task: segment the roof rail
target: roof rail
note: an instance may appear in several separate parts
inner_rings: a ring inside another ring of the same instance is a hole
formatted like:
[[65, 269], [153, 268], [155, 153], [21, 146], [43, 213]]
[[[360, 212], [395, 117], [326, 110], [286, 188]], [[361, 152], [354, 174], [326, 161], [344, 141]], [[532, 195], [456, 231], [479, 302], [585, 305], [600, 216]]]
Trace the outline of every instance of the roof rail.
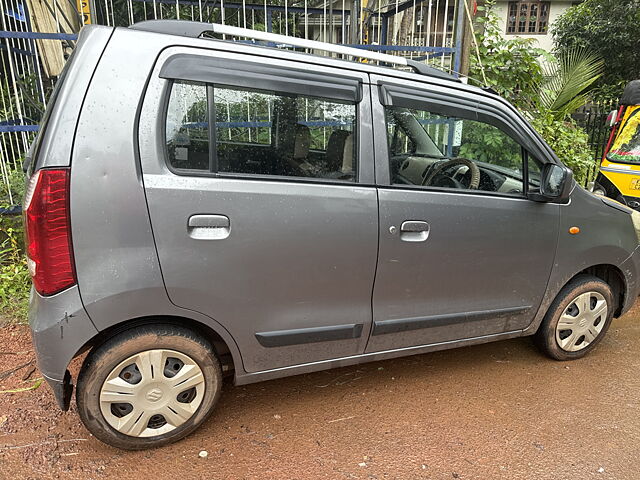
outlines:
[[199, 38], [205, 33], [212, 33], [246, 38], [283, 45], [323, 51], [397, 65], [410, 67], [416, 72], [422, 74], [444, 79], [457, 81], [457, 78], [433, 67], [402, 57], [350, 47], [283, 35], [220, 24], [179, 20], [149, 20], [132, 24], [129, 28], [139, 30], [195, 38]]

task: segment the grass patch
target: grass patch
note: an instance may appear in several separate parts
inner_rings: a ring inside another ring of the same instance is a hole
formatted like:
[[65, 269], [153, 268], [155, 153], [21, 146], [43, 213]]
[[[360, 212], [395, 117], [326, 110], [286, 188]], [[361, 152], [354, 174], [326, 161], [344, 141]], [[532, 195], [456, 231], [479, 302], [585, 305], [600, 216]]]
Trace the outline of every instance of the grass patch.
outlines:
[[27, 323], [28, 300], [31, 282], [24, 251], [22, 221], [21, 217], [0, 217], [0, 223], [2, 230], [0, 240], [0, 315], [3, 323]]
[[[10, 323], [27, 323], [28, 301], [31, 283], [25, 255], [23, 222], [21, 216], [10, 216], [0, 215], [0, 326]], [[10, 173], [9, 178], [9, 185], [0, 181], [0, 206], [7, 207], [20, 202], [24, 194], [24, 176], [21, 171], [17, 170]]]

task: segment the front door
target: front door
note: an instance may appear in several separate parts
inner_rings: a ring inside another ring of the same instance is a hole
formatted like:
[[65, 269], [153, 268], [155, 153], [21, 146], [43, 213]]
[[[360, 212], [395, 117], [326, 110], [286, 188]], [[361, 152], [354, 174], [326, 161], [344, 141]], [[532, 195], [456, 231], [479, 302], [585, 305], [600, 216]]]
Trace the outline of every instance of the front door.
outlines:
[[[237, 342], [246, 372], [254, 372], [363, 353], [371, 324], [371, 297], [377, 252], [377, 197], [373, 182], [370, 98], [363, 74], [353, 76], [328, 68], [300, 69], [299, 64], [270, 59], [241, 60], [242, 56], [221, 52], [209, 57], [198, 50], [197, 62], [189, 62], [189, 52], [164, 53], [164, 67], [152, 83], [143, 111], [165, 103], [161, 137], [141, 142], [144, 181], [160, 263], [168, 294], [174, 304], [206, 314], [222, 324]], [[161, 93], [154, 99], [154, 89]]]
[[522, 329], [532, 321], [544, 294], [554, 258], [558, 233], [559, 205], [530, 202], [525, 196], [526, 188], [538, 188], [540, 164], [529, 151], [536, 147], [523, 140], [515, 126], [496, 109], [486, 109], [469, 94], [456, 100], [455, 90], [433, 88], [428, 94], [420, 84], [394, 87], [386, 83], [374, 90], [374, 118], [382, 119], [376, 126], [376, 161], [379, 189], [380, 221], [380, 247], [373, 301], [374, 326], [367, 350], [371, 352], [480, 337]]

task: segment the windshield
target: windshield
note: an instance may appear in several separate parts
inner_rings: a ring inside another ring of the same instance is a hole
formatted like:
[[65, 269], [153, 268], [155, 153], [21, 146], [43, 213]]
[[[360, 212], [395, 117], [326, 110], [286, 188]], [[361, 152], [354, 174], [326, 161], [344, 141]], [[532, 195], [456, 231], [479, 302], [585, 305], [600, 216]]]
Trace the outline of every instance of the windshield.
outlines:
[[640, 105], [628, 107], [622, 120], [620, 128], [610, 151], [606, 157], [608, 161], [623, 163], [636, 163], [640, 164]]

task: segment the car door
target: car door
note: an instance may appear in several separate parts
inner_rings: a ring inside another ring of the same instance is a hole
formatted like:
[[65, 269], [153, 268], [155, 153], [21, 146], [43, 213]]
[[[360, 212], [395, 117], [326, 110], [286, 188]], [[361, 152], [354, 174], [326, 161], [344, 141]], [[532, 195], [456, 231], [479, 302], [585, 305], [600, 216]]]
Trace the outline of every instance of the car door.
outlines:
[[326, 67], [308, 66], [280, 59], [175, 47], [162, 53], [149, 84], [140, 120], [140, 145], [144, 185], [160, 263], [168, 295], [173, 303], [208, 315], [223, 325], [237, 342], [246, 372], [254, 372], [363, 353], [371, 324], [371, 297], [377, 252], [377, 197], [373, 182], [370, 97], [365, 75]]
[[[452, 81], [450, 87], [410, 82], [396, 83], [392, 80], [374, 76], [372, 81], [373, 109], [375, 124], [376, 178], [379, 186], [380, 232], [379, 258], [373, 297], [374, 326], [366, 352], [439, 343], [493, 335], [521, 330], [531, 322], [543, 297], [554, 259], [558, 234], [559, 205], [534, 202], [526, 198], [526, 189], [535, 189], [540, 170], [544, 151], [526, 132], [526, 127], [519, 117], [497, 101], [469, 91], [460, 92]], [[445, 162], [460, 157], [466, 158], [446, 168]], [[468, 160], [478, 167], [479, 175], [474, 181], [474, 171]]]

